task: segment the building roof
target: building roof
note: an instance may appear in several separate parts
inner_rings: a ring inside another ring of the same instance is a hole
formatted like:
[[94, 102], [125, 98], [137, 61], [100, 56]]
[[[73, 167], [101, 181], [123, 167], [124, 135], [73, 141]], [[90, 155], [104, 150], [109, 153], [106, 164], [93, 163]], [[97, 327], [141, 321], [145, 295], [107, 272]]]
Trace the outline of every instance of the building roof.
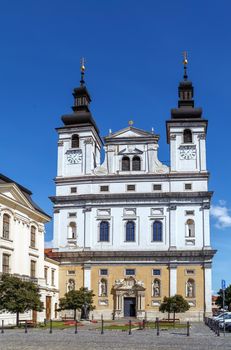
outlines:
[[0, 173], [0, 184], [3, 183], [12, 183], [16, 185], [21, 191], [26, 198], [33, 207], [36, 210], [50, 218], [51, 218], [50, 215], [49, 215], [44, 211], [33, 201], [32, 197], [32, 193], [30, 190], [23, 186], [6, 176]]

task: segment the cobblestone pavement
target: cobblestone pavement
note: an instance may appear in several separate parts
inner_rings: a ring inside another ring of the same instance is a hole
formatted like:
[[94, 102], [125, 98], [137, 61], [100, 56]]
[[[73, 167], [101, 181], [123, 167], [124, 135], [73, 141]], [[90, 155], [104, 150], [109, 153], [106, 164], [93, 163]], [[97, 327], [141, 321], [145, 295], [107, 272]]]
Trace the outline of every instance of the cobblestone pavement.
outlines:
[[145, 350], [149, 349], [162, 350], [172, 350], [176, 349], [181, 350], [209, 350], [214, 349], [231, 350], [231, 332], [225, 335], [221, 334], [218, 338], [209, 328], [202, 324], [193, 324], [188, 338], [184, 329], [177, 329], [169, 331], [161, 331], [160, 336], [156, 336], [156, 330], [133, 330], [130, 336], [127, 332], [106, 330], [102, 336], [99, 329], [93, 329], [89, 330], [84, 327], [78, 330], [78, 334], [74, 334], [73, 328], [63, 330], [55, 329], [52, 334], [49, 334], [49, 330], [29, 329], [26, 335], [23, 330], [5, 330], [5, 334], [0, 334], [0, 350], [70, 350], [74, 349], [79, 350], [115, 350], [122, 349], [129, 350], [140, 349]]

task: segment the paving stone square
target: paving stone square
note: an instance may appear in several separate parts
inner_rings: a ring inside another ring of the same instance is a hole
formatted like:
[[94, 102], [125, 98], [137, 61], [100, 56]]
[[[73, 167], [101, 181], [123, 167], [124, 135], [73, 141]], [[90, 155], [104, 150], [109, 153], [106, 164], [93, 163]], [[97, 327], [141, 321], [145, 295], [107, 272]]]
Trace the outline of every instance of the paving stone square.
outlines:
[[48, 329], [29, 329], [26, 335], [23, 330], [5, 330], [5, 334], [0, 334], [0, 350], [62, 350], [66, 349], [89, 350], [95, 349], [96, 350], [116, 350], [121, 349], [132, 350], [136, 349], [149, 350], [147, 349], [168, 350], [174, 349], [183, 350], [201, 350], [220, 349], [224, 350], [231, 349], [231, 333], [227, 333], [225, 336], [221, 333], [219, 338], [207, 327], [203, 324], [193, 324], [190, 330], [190, 336], [187, 337], [185, 329], [173, 329], [169, 331], [161, 331], [158, 337], [155, 329], [137, 330], [133, 330], [131, 335], [121, 330], [117, 331], [105, 330], [104, 334], [100, 334], [100, 328], [91, 328], [86, 326], [79, 329], [77, 334], [74, 333], [74, 328], [62, 329], [54, 329], [51, 335]]

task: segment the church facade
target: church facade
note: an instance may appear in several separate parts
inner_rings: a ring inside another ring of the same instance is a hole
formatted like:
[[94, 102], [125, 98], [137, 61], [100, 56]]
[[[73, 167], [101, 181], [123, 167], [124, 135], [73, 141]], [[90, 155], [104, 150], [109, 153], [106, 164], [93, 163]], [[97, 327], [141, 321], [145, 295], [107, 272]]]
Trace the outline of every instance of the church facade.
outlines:
[[[82, 77], [80, 86], [73, 91], [74, 100], [73, 113], [62, 116], [63, 126], [57, 128], [58, 138], [58, 167], [56, 180], [56, 194], [51, 199], [54, 205], [54, 247], [49, 256], [60, 262], [60, 298], [70, 289], [78, 289], [83, 286], [93, 290], [95, 308], [92, 317], [109, 319], [135, 316], [139, 318], [153, 319], [159, 315], [159, 307], [165, 296], [180, 294], [189, 301], [190, 309], [183, 316], [190, 320], [202, 320], [203, 316], [211, 314], [211, 263], [215, 253], [210, 244], [210, 232], [209, 213], [212, 194], [208, 189], [209, 175], [206, 164], [206, 137], [208, 121], [202, 117], [202, 109], [194, 107], [192, 83], [188, 79], [186, 71], [178, 89], [179, 96], [178, 107], [171, 110], [171, 118], [166, 121], [167, 141], [170, 147], [170, 166], [161, 163], [158, 158], [158, 134], [135, 128], [131, 123], [127, 128], [111, 133], [102, 140], [96, 123], [90, 111], [91, 98], [84, 82], [84, 67], [82, 67]], [[103, 146], [105, 151], [104, 162], [99, 161]]]

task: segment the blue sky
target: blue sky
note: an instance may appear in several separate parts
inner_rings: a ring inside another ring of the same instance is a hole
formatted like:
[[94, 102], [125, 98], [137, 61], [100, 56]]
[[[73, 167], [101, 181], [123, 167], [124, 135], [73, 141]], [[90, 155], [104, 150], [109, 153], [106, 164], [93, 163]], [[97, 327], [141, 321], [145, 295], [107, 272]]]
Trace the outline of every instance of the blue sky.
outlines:
[[[60, 116], [69, 111], [73, 101], [71, 93], [73, 88], [79, 84], [79, 61], [81, 56], [86, 57], [86, 77], [87, 85], [92, 97], [92, 111], [103, 136], [108, 133], [109, 127], [113, 131], [126, 127], [129, 119], [134, 119], [136, 127], [151, 130], [151, 126], [161, 135], [159, 157], [162, 161], [169, 161], [169, 150], [166, 142], [165, 121], [170, 115], [170, 108], [177, 105], [177, 85], [182, 76], [182, 51], [187, 50], [189, 57], [189, 76], [194, 84], [196, 105], [203, 107], [203, 116], [209, 120], [207, 144], [207, 154], [208, 168], [211, 172], [210, 189], [214, 191], [211, 227], [212, 246], [219, 250], [214, 260], [213, 289], [218, 291], [222, 277], [231, 282], [229, 267], [231, 263], [230, 245], [231, 241], [231, 218], [230, 151], [231, 51], [230, 41], [231, 31], [230, 13], [231, 9], [231, 1], [200, 1], [186, 2], [182, 0], [169, 1], [141, 0], [48, 0], [0, 0], [0, 114], [1, 122], [0, 155], [1, 172], [29, 188], [33, 191], [35, 199], [43, 209], [52, 215], [52, 206], [48, 196], [55, 194], [53, 179], [56, 174], [57, 135], [54, 129], [61, 125]], [[52, 239], [52, 223], [47, 226], [47, 241]]]

